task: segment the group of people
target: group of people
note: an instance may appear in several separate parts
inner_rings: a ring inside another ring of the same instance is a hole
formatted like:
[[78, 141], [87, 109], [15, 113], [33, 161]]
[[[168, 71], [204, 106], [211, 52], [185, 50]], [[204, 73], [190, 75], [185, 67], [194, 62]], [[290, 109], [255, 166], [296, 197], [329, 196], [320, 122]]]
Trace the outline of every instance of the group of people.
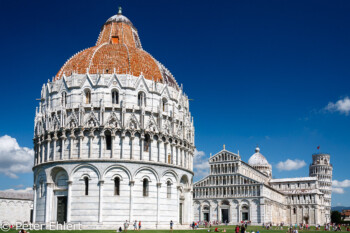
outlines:
[[[140, 231], [141, 229], [141, 221], [137, 222], [137, 220], [135, 220], [133, 224], [134, 230], [135, 231]], [[124, 223], [124, 232], [128, 232], [127, 231], [130, 225], [127, 219]], [[171, 219], [170, 224], [170, 230], [172, 233], [173, 229], [173, 222]], [[120, 228], [116, 231], [119, 232], [123, 232], [123, 231], [122, 227], [118, 227]]]

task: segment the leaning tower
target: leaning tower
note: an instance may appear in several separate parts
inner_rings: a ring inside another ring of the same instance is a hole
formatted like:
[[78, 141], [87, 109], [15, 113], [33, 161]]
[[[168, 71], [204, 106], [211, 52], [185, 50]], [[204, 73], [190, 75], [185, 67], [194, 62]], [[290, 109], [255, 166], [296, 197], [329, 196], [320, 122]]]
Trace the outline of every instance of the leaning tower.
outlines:
[[330, 220], [331, 203], [332, 183], [332, 172], [333, 168], [330, 162], [330, 156], [329, 154], [321, 153], [317, 153], [312, 155], [313, 162], [312, 163], [309, 168], [309, 175], [313, 177], [317, 177], [319, 182], [319, 188], [322, 193], [324, 193], [324, 204], [326, 208], [325, 211], [326, 211], [325, 215], [326, 219], [325, 219], [328, 223]]

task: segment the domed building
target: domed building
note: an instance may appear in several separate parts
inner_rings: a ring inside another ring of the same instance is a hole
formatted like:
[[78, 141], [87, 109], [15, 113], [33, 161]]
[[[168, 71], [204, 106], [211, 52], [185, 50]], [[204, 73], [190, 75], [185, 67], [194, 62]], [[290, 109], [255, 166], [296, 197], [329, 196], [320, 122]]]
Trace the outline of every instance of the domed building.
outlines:
[[257, 170], [258, 170], [266, 175], [271, 178], [272, 176], [272, 168], [265, 157], [260, 153], [260, 148], [257, 146], [255, 150], [255, 152], [250, 158], [248, 161], [248, 164]]
[[34, 177], [34, 210], [33, 223], [80, 223], [84, 229], [117, 229], [126, 221], [141, 221], [143, 227], [150, 228], [168, 227], [170, 220], [174, 221], [175, 226], [188, 225], [192, 219], [192, 181], [193, 177], [194, 131], [193, 121], [189, 108], [189, 100], [170, 72], [158, 61], [143, 49], [137, 30], [128, 18], [122, 15], [120, 8], [118, 14], [111, 17], [103, 24], [95, 46], [80, 51], [67, 60], [52, 80], [43, 85], [41, 93], [41, 100], [35, 116], [34, 148], [35, 152]]

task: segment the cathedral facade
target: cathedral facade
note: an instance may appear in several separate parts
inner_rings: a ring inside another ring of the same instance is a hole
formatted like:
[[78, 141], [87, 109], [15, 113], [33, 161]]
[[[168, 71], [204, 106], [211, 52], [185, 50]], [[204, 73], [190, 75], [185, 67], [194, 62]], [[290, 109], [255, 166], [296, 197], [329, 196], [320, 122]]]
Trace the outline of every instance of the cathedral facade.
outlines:
[[243, 221], [250, 221], [253, 225], [257, 225], [270, 223], [277, 224], [298, 224], [302, 223], [315, 225], [316, 224], [330, 223], [332, 167], [329, 154], [314, 154], [312, 157], [312, 163], [309, 169], [309, 177], [276, 179], [272, 179], [272, 168], [266, 159], [260, 152], [260, 148], [257, 147], [254, 154], [250, 158], [247, 163], [242, 160], [239, 154], [232, 153], [224, 149], [215, 155], [209, 158], [210, 174], [201, 180], [195, 183], [193, 188], [194, 196], [194, 221], [215, 221], [232, 224], [237, 224]]
[[67, 60], [54, 78], [42, 86], [41, 101], [36, 111], [34, 140], [35, 160], [33, 169], [34, 173], [34, 207], [33, 223], [80, 223], [84, 229], [117, 229], [126, 221], [142, 221], [142, 225], [147, 228], [155, 228], [168, 227], [171, 219], [176, 226], [189, 224], [192, 219], [192, 193], [194, 141], [194, 129], [188, 98], [169, 71], [142, 48], [137, 30], [128, 18], [122, 15], [121, 8], [117, 15], [112, 16], [103, 24], [95, 46], [82, 50]]

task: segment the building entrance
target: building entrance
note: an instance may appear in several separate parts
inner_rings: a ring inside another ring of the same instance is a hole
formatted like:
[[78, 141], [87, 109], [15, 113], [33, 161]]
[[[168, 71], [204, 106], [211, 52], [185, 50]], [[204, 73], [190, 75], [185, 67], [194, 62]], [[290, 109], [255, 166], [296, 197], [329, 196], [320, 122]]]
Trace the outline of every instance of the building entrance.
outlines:
[[228, 209], [223, 209], [221, 210], [222, 212], [222, 223], [228, 223], [229, 222], [228, 213]]
[[209, 213], [204, 213], [204, 221], [205, 221], [209, 222], [210, 221], [209, 217]]
[[63, 197], [57, 197], [57, 222], [60, 224], [62, 224], [67, 221], [67, 197], [65, 196], [61, 196]]
[[248, 221], [249, 220], [248, 213], [247, 212], [243, 212], [242, 215], [242, 221]]

